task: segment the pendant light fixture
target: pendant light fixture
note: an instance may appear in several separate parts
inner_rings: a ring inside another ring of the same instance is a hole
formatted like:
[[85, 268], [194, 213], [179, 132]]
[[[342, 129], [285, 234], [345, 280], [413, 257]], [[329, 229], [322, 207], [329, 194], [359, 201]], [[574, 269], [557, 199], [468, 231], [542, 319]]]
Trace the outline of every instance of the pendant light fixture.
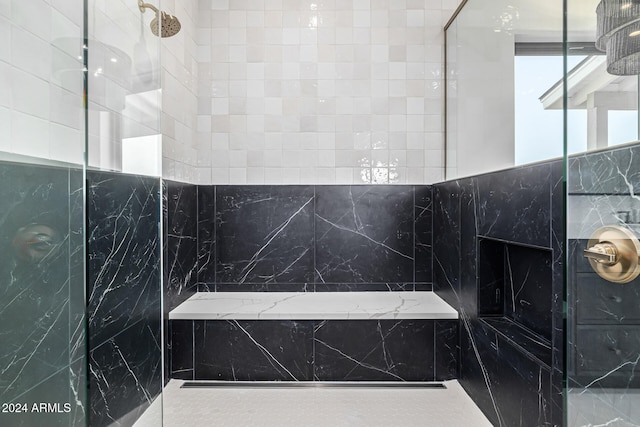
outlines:
[[596, 10], [597, 20], [596, 48], [607, 53], [607, 72], [614, 75], [640, 75], [640, 0], [601, 0]]

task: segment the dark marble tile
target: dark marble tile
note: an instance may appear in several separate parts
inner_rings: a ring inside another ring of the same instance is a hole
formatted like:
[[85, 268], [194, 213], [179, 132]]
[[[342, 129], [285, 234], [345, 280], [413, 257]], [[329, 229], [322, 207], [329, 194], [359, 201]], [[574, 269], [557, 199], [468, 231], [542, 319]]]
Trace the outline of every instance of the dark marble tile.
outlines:
[[634, 145], [632, 146], [575, 156], [569, 160], [568, 194], [600, 194], [604, 195], [629, 194], [631, 187], [636, 194], [640, 188], [640, 146]]
[[363, 283], [412, 282], [414, 261], [413, 187], [377, 186], [317, 186], [316, 192], [315, 228], [316, 244], [316, 283]]
[[562, 161], [554, 161], [551, 165], [551, 225], [552, 269], [552, 341], [552, 361], [551, 390], [552, 412], [552, 425], [561, 426], [564, 418], [563, 383], [563, 373], [565, 369], [565, 357], [564, 352], [565, 344], [564, 321], [564, 304], [565, 296], [564, 283], [565, 257], [567, 253], [566, 248], [565, 216], [566, 206], [566, 188]]
[[105, 172], [89, 172], [87, 179], [87, 247], [88, 321], [90, 333], [90, 347], [95, 348], [129, 326], [143, 319], [159, 317], [161, 294], [160, 252], [158, 230], [160, 210], [160, 191], [158, 179]]
[[[552, 272], [553, 252], [528, 247], [522, 248], [522, 244], [551, 247], [551, 165], [541, 164], [434, 185], [434, 290], [460, 311], [460, 382], [495, 425], [522, 425], [516, 415], [527, 414], [527, 425], [552, 425], [558, 412], [554, 416], [551, 407], [559, 400], [552, 398], [552, 380], [561, 386], [561, 378], [550, 376], [551, 352], [549, 340], [552, 335], [552, 306], [554, 295]], [[498, 317], [482, 318], [487, 322], [506, 322], [514, 327], [501, 329], [499, 324], [482, 326], [477, 315]], [[514, 297], [507, 306], [505, 302], [507, 288], [515, 290]], [[535, 357], [526, 350], [537, 343], [542, 347]], [[523, 327], [502, 316], [506, 313], [525, 325]], [[525, 307], [519, 300], [532, 300], [536, 303]], [[545, 334], [546, 339], [526, 329], [531, 328]], [[507, 259], [507, 246], [511, 254]]]
[[479, 244], [477, 267], [478, 272], [477, 289], [477, 298], [478, 314], [481, 316], [505, 316], [505, 297], [506, 293], [505, 288], [506, 269], [505, 262], [505, 246], [502, 242], [498, 242], [488, 239], [480, 239]]
[[504, 316], [516, 322], [547, 339], [551, 341], [552, 333], [552, 251], [526, 247], [488, 239], [481, 239], [478, 266], [479, 271], [478, 282], [478, 293], [479, 315], [484, 316]]
[[124, 330], [119, 334], [112, 337], [101, 345], [90, 350], [90, 375], [89, 424], [94, 427], [111, 426], [114, 422], [120, 425], [132, 425], [160, 393], [162, 388], [162, 368], [160, 322], [159, 318], [154, 322], [141, 321]]
[[312, 379], [313, 321], [195, 321], [195, 378], [213, 380], [259, 380], [308, 381]]
[[639, 358], [638, 350], [640, 346], [640, 325], [626, 325], [622, 326], [604, 325], [577, 325], [576, 338], [577, 350], [575, 356], [575, 375], [572, 379], [583, 387], [596, 388], [640, 388], [640, 379], [636, 379], [635, 372]]
[[307, 186], [219, 186], [216, 190], [217, 223], [216, 228], [217, 265], [216, 284], [231, 283], [312, 283], [314, 254], [313, 245], [313, 221], [314, 199], [313, 187]]
[[434, 320], [381, 320], [376, 322], [368, 321], [346, 321], [325, 321], [317, 323], [314, 333], [314, 380], [343, 381], [432, 381], [434, 377]]
[[481, 319], [481, 324], [486, 328], [490, 328], [511, 345], [517, 348], [522, 354], [549, 369], [551, 365], [551, 345], [550, 341], [526, 328], [509, 318], [501, 317], [490, 317]]
[[215, 245], [216, 241], [215, 226], [215, 198], [216, 186], [204, 186], [202, 185], [198, 187], [198, 227], [197, 231], [198, 243], [198, 267], [197, 280], [199, 284], [215, 283], [216, 265], [215, 266], [216, 254], [216, 250]]
[[[86, 352], [87, 333], [85, 313], [86, 309], [85, 268], [86, 261], [84, 224], [85, 220], [85, 199], [84, 195], [85, 179], [83, 171], [79, 170], [71, 170], [70, 175], [70, 208], [69, 271], [70, 280], [69, 299], [70, 360], [74, 363], [83, 362], [78, 365], [78, 371], [71, 369], [71, 376], [76, 375], [75, 380], [80, 384], [85, 384], [86, 378], [86, 371], [85, 362], [87, 357]], [[76, 388], [77, 392], [81, 397], [82, 393]]]
[[481, 287], [482, 282], [478, 282], [479, 269], [481, 264], [481, 255], [478, 248], [480, 243], [477, 237], [479, 233], [478, 204], [479, 196], [478, 181], [475, 177], [458, 181], [460, 192], [460, 222], [459, 227], [460, 231], [459, 274], [460, 289], [458, 294], [460, 310], [466, 317], [475, 318], [478, 313], [478, 306], [484, 299], [494, 297], [495, 293], [483, 291]]
[[533, 331], [550, 340], [552, 333], [552, 304], [553, 300], [552, 285], [552, 252], [548, 251], [523, 247], [515, 245], [505, 245], [505, 315]]
[[[16, 413], [0, 412], [0, 425], [10, 427], [33, 427], [38, 426], [81, 427], [86, 425], [82, 411], [77, 418], [78, 412], [81, 407], [69, 387], [69, 372], [68, 368], [57, 372], [43, 382], [23, 392], [19, 398], [14, 400], [3, 397], [1, 402], [26, 404], [27, 412]], [[50, 409], [40, 408], [39, 403], [51, 404]]]
[[77, 280], [78, 271], [83, 271], [83, 258], [79, 258], [78, 237], [83, 225], [82, 213], [75, 210], [77, 198], [78, 171], [68, 169], [0, 162], [0, 199], [0, 322], [0, 363], [2, 373], [0, 377], [0, 397], [2, 402], [10, 402], [29, 390], [44, 395], [52, 391], [43, 383], [54, 377], [64, 379], [58, 393], [66, 397], [70, 391], [69, 367], [72, 357], [84, 357], [70, 346], [75, 344], [84, 346], [84, 335], [74, 333], [71, 329], [83, 324], [84, 307], [77, 304], [78, 295], [84, 295], [83, 280]]
[[550, 204], [551, 196], [549, 183], [552, 169], [548, 163], [538, 165], [517, 168], [493, 173], [477, 177], [479, 193], [478, 193], [479, 233], [485, 236], [507, 240], [525, 244], [550, 247], [550, 222], [551, 208]]
[[164, 303], [166, 313], [195, 293], [197, 285], [198, 255], [198, 195], [196, 186], [168, 181], [164, 181], [166, 190], [167, 231], [165, 244], [167, 257], [165, 264]]
[[160, 181], [154, 178], [90, 171], [87, 178], [87, 258], [88, 313], [90, 366], [89, 389], [90, 425], [105, 426], [117, 421], [125, 425], [133, 423], [160, 392], [162, 384], [161, 314], [161, 254], [158, 229], [160, 217]]
[[[640, 219], [637, 210], [640, 206], [636, 195], [640, 187], [640, 146], [634, 145], [572, 157], [569, 161], [567, 185], [569, 197], [567, 213], [568, 225], [568, 265], [567, 304], [568, 315], [567, 328], [567, 368], [570, 384], [581, 388], [585, 386], [592, 390], [604, 388], [640, 388], [640, 381], [634, 373], [640, 346], [640, 329], [637, 312], [637, 293], [633, 284], [615, 285], [596, 277], [581, 251], [586, 248], [586, 241], [595, 230], [604, 225], [621, 225], [635, 229]], [[610, 410], [603, 405], [601, 411]]]
[[613, 284], [599, 277], [594, 271], [590, 273], [578, 273], [574, 276], [576, 283], [574, 287], [575, 291], [574, 311], [576, 324], [612, 324], [616, 325], [631, 324], [640, 325], [640, 289], [634, 286], [619, 285]]
[[[372, 284], [366, 283], [321, 283], [313, 285], [316, 292], [354, 292], [377, 291], [408, 291], [413, 292], [415, 289], [415, 283], [376, 283]], [[420, 284], [422, 290], [427, 290], [426, 287], [431, 288], [431, 284]]]
[[169, 351], [172, 353], [171, 363], [171, 374], [170, 378], [186, 380], [194, 380], [194, 321], [190, 320], [171, 320], [169, 324], [171, 338]]
[[415, 271], [414, 282], [430, 283], [433, 281], [432, 266], [432, 237], [433, 203], [432, 186], [416, 186], [415, 191], [414, 225], [415, 239]]
[[550, 376], [548, 369], [527, 358], [488, 327], [482, 327], [480, 322], [473, 321], [471, 327], [473, 339], [469, 339], [469, 334], [463, 341], [462, 354], [468, 353], [476, 356], [467, 358], [461, 383], [480, 408], [494, 425], [509, 426], [523, 425], [540, 426], [551, 425]]
[[311, 292], [315, 289], [313, 284], [282, 283], [249, 284], [243, 283], [234, 283], [232, 284], [227, 283], [223, 284], [219, 284], [214, 287], [210, 287], [207, 291], [225, 292]]
[[454, 379], [458, 378], [459, 345], [458, 328], [458, 320], [435, 320], [435, 380], [440, 381]]
[[434, 185], [433, 190], [434, 198], [433, 229], [433, 263], [434, 291], [454, 308], [458, 309], [460, 305], [459, 299], [460, 289], [459, 281], [460, 277], [460, 198], [458, 182], [448, 182]]
[[[209, 283], [198, 283], [197, 290], [197, 292], [215, 292], [216, 290], [216, 284], [213, 282]], [[229, 285], [220, 285], [223, 286], [227, 286], [236, 287], [236, 286], [232, 284], [227, 284]]]

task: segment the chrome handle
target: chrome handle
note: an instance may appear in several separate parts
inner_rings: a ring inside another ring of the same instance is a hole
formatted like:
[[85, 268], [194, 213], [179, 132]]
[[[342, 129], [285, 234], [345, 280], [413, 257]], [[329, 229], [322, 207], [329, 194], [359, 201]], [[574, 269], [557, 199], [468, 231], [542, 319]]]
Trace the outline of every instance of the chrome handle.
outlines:
[[616, 246], [611, 243], [607, 242], [601, 242], [588, 249], [584, 250], [583, 254], [585, 258], [591, 259], [599, 263], [611, 266], [611, 265], [615, 265], [618, 261], [618, 252]]

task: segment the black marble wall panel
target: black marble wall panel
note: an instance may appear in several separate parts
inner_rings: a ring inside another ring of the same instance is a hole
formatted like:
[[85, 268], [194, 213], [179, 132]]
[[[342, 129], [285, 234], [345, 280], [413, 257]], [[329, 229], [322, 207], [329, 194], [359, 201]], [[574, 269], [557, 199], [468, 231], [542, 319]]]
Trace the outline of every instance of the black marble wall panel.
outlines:
[[504, 299], [505, 304], [504, 311], [505, 316], [551, 341], [552, 323], [552, 305], [553, 299], [551, 281], [552, 277], [551, 262], [551, 251], [531, 248], [515, 245], [504, 245], [505, 255], [505, 269], [504, 282], [505, 286]]
[[471, 286], [475, 290], [477, 287], [477, 295], [478, 313], [482, 316], [505, 316], [505, 279], [509, 279], [505, 272], [506, 268], [505, 263], [505, 245], [501, 242], [497, 242], [490, 239], [480, 239], [478, 249], [477, 261], [478, 277], [477, 286], [474, 282]]
[[314, 357], [314, 379], [324, 381], [429, 381], [434, 379], [434, 320], [402, 320], [358, 321], [341, 320], [316, 323], [314, 337], [315, 350]]
[[125, 425], [136, 419], [160, 393], [162, 385], [161, 313], [161, 282], [159, 234], [160, 214], [160, 183], [158, 179], [105, 172], [89, 172], [87, 178], [87, 271], [90, 372], [89, 383], [89, 419], [92, 426], [110, 425], [116, 420], [123, 420]]
[[[460, 261], [459, 276], [459, 299], [456, 303], [460, 306], [460, 311], [463, 319], [474, 319], [478, 314], [478, 306], [481, 297], [495, 298], [495, 293], [491, 292], [487, 294], [478, 289], [482, 285], [477, 283], [479, 271], [479, 249], [480, 242], [477, 236], [480, 234], [480, 209], [479, 178], [462, 179], [456, 183], [459, 188], [459, 208], [459, 240], [454, 243], [460, 247], [459, 257]], [[441, 225], [434, 223], [434, 232], [436, 227]]]
[[292, 320], [274, 321], [228, 321], [222, 320], [196, 321], [174, 321], [173, 340], [181, 356], [174, 358], [174, 378], [203, 380], [364, 381], [427, 381], [452, 379], [457, 377], [458, 357], [458, 322], [454, 320], [364, 320], [296, 321]]
[[346, 292], [379, 291], [410, 291], [432, 291], [432, 283], [348, 283], [319, 283], [314, 285], [313, 289], [317, 292]]
[[313, 326], [313, 322], [281, 321], [268, 321], [194, 321], [195, 357], [195, 379], [246, 381], [276, 380], [289, 381], [312, 381]]
[[496, 316], [503, 317], [520, 325], [550, 341], [552, 334], [552, 251], [546, 249], [534, 248], [484, 238], [480, 240], [478, 263], [479, 276], [478, 281], [478, 293], [479, 315], [484, 316]]
[[569, 161], [569, 176], [567, 184], [569, 194], [573, 195], [584, 194], [621, 195], [630, 195], [630, 191], [640, 189], [640, 160], [639, 156], [640, 147], [634, 146], [619, 148], [596, 153], [591, 153], [573, 157]]
[[[208, 244], [212, 239], [206, 234], [209, 230], [198, 222], [199, 204], [198, 186], [170, 181], [163, 181], [163, 222], [165, 238], [163, 252], [164, 261], [163, 302], [165, 357], [165, 382], [171, 378], [173, 362], [172, 358], [177, 352], [172, 351], [172, 331], [173, 323], [168, 320], [170, 311], [196, 292], [198, 285], [198, 269], [200, 248], [198, 239], [201, 229], [203, 234], [203, 245], [207, 245], [215, 254], [215, 247], [211, 248]], [[206, 212], [206, 204], [208, 200], [204, 197], [203, 208]]]
[[269, 283], [309, 283], [313, 281], [314, 250], [313, 245], [314, 227], [313, 223], [314, 201], [314, 188], [309, 186], [218, 186], [216, 190], [216, 207], [217, 213], [216, 236], [217, 242], [216, 267], [216, 283], [260, 284]]
[[435, 332], [435, 345], [434, 349], [435, 361], [435, 379], [439, 381], [454, 379], [458, 379], [459, 365], [459, 321], [455, 320], [435, 320], [434, 328]]
[[[318, 292], [333, 291], [432, 291], [432, 188], [426, 186], [198, 186], [197, 191], [197, 287], [199, 291]], [[206, 377], [231, 378], [228, 367], [221, 366], [211, 367], [199, 362], [197, 347], [192, 353], [196, 363], [189, 363], [189, 354], [171, 347], [187, 348], [192, 338], [185, 337], [184, 326], [172, 321], [168, 328], [167, 377], [187, 378], [204, 373]], [[172, 265], [171, 257], [181, 257], [180, 263], [191, 266], [193, 258], [185, 252], [166, 252], [169, 259], [165, 264]], [[175, 238], [191, 238], [193, 231], [187, 226], [176, 229]], [[444, 356], [442, 371], [444, 376], [452, 375], [450, 361]], [[184, 201], [186, 186], [168, 182], [167, 192], [179, 187]], [[192, 219], [182, 212], [176, 225]], [[168, 193], [168, 216], [171, 216], [171, 197]], [[262, 374], [253, 372], [244, 376], [254, 378]], [[264, 371], [263, 376], [272, 378], [273, 372]], [[234, 334], [241, 329], [235, 324]]]
[[[434, 290], [450, 304], [459, 310], [460, 382], [483, 411], [495, 425], [561, 425], [561, 417], [552, 414], [552, 382], [561, 390], [561, 378], [551, 375], [552, 352], [551, 347], [554, 295], [562, 295], [562, 276], [552, 274], [552, 264], [563, 257], [551, 245], [552, 191], [558, 183], [553, 181], [551, 164], [540, 164], [433, 185], [434, 203], [433, 238], [434, 246]], [[526, 418], [516, 418], [521, 414], [526, 414]], [[484, 324], [484, 318], [492, 321]]]
[[478, 176], [478, 198], [476, 202], [479, 222], [478, 226], [480, 235], [516, 242], [544, 247], [550, 247], [551, 204], [551, 167], [549, 163], [523, 167]]
[[153, 322], [145, 321], [139, 322], [111, 337], [107, 341], [96, 347], [90, 348], [90, 426], [132, 425], [162, 392], [162, 352], [159, 314]]
[[[0, 283], [0, 364], [2, 372], [0, 376], [0, 401], [4, 403], [28, 403], [30, 413], [13, 415], [5, 412], [0, 413], [0, 425], [22, 426], [41, 425], [84, 425], [85, 389], [77, 387], [86, 381], [83, 287], [84, 261], [83, 252], [83, 224], [82, 171], [66, 168], [48, 167], [0, 161]], [[69, 405], [69, 411], [59, 414], [40, 414], [31, 412], [31, 404], [40, 402], [56, 404], [64, 411], [64, 404]]]
[[565, 202], [566, 194], [566, 181], [564, 175], [564, 165], [562, 161], [553, 161], [551, 165], [551, 183], [552, 187], [551, 210], [551, 230], [552, 266], [552, 337], [551, 341], [552, 357], [551, 389], [552, 421], [553, 425], [561, 425], [564, 417], [564, 402], [563, 377], [566, 370], [565, 356], [564, 349], [566, 340], [564, 322], [565, 271], [567, 251], [566, 246], [566, 206]]
[[[198, 280], [198, 191], [197, 186], [168, 181], [164, 181], [166, 196], [166, 202], [164, 207], [166, 211], [165, 223], [167, 228], [165, 246], [166, 255], [164, 293], [165, 311], [171, 310], [196, 292]], [[203, 236], [206, 242], [212, 240], [207, 236]]]
[[[638, 317], [638, 279], [623, 285], [608, 282], [595, 274], [582, 254], [592, 233], [601, 226], [615, 225], [627, 228], [638, 234], [640, 220], [638, 194], [640, 190], [640, 146], [634, 145], [570, 158], [568, 174], [569, 208], [568, 214], [569, 254], [568, 295], [567, 304], [569, 312], [568, 331], [568, 380], [570, 385], [580, 389], [586, 395], [592, 392], [597, 395], [607, 388], [626, 390], [640, 388], [640, 381], [634, 373], [640, 356], [640, 321]], [[600, 402], [596, 411], [607, 414], [616, 405]], [[629, 416], [626, 411], [622, 418]]]
[[414, 282], [417, 284], [432, 284], [433, 256], [432, 240], [433, 204], [432, 186], [417, 186], [414, 190], [415, 207], [414, 210], [414, 248], [415, 265], [414, 270]]
[[434, 186], [433, 190], [434, 198], [433, 221], [434, 226], [433, 239], [433, 267], [434, 291], [455, 309], [460, 309], [460, 262], [461, 258], [460, 239], [460, 190], [457, 182], [448, 182]]
[[172, 355], [169, 379], [170, 378], [188, 380], [194, 380], [194, 322], [190, 320], [171, 320], [171, 349]]
[[[197, 233], [198, 241], [197, 278], [200, 289], [198, 291], [215, 291], [216, 275], [216, 217], [215, 206], [216, 186], [198, 186], [198, 228]], [[211, 289], [207, 284], [212, 284]]]
[[550, 383], [550, 372], [548, 368], [526, 357], [514, 347], [508, 344], [500, 335], [478, 322], [474, 335], [475, 348], [462, 348], [477, 354], [477, 360], [481, 361], [470, 381], [465, 383], [465, 387], [476, 392], [472, 394], [474, 399], [483, 399], [481, 407], [489, 419], [495, 425], [510, 426], [546, 426], [553, 425], [551, 418]]
[[316, 234], [316, 283], [368, 283], [391, 282], [414, 282], [414, 200], [412, 187], [378, 186], [318, 186], [316, 190], [315, 230]]
[[[197, 186], [197, 290], [204, 291], [360, 291], [432, 290], [432, 186]], [[185, 253], [171, 253], [166, 263], [192, 266], [193, 258], [190, 250]], [[193, 229], [176, 222], [181, 227], [171, 239], [192, 239]], [[186, 194], [188, 186], [176, 183], [167, 183], [168, 190], [180, 188], [180, 200], [191, 200]], [[190, 216], [182, 212], [179, 221], [188, 221]]]
[[158, 316], [160, 308], [160, 284], [159, 221], [160, 207], [159, 180], [150, 178], [103, 172], [89, 172], [87, 178], [87, 246], [88, 320], [90, 331], [90, 347], [97, 347], [121, 331], [140, 321]]

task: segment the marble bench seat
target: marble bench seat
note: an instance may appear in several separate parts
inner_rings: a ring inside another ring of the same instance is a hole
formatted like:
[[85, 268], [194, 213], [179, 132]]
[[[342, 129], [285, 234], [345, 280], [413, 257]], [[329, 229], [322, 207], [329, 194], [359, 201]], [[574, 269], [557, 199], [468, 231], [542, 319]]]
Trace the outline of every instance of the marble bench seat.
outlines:
[[203, 292], [194, 295], [170, 312], [169, 329], [172, 343], [170, 356], [171, 378], [188, 380], [269, 381], [437, 381], [457, 378], [458, 354], [458, 313], [433, 292], [317, 292], [313, 293], [257, 292]]
[[169, 320], [373, 320], [396, 319], [458, 319], [458, 313], [433, 292], [311, 292], [305, 293], [273, 292], [201, 292], [194, 295], [170, 312]]

